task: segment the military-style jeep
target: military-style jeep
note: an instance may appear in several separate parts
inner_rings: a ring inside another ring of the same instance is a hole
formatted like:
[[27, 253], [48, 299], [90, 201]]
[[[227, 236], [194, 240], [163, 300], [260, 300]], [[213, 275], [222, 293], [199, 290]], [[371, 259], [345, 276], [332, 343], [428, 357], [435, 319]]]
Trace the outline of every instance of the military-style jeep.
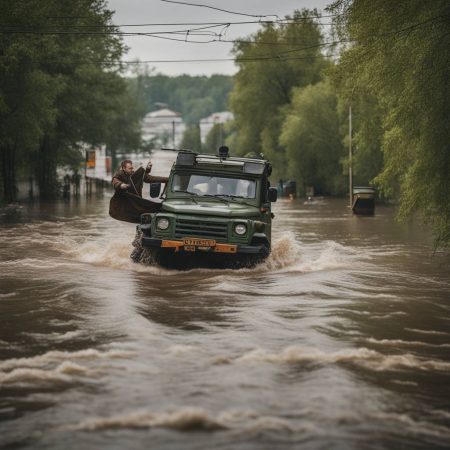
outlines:
[[[277, 200], [277, 190], [271, 187], [268, 179], [272, 170], [271, 164], [266, 160], [261, 159], [229, 156], [227, 147], [220, 147], [218, 155], [200, 154], [189, 151], [180, 150], [171, 171], [168, 183], [162, 196], [164, 199], [161, 212], [141, 214], [141, 223], [137, 228], [135, 258], [143, 262], [155, 262], [161, 266], [185, 269], [195, 267], [251, 267], [269, 256], [271, 249], [271, 224], [272, 220], [271, 203]], [[160, 186], [151, 185], [150, 190], [156, 189], [159, 193]]]

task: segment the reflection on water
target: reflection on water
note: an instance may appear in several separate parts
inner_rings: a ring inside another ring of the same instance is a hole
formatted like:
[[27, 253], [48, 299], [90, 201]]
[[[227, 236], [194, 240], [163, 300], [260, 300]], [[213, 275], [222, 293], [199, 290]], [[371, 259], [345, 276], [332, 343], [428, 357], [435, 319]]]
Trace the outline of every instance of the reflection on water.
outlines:
[[418, 227], [396, 225], [391, 209], [379, 207], [375, 218], [351, 217], [343, 200], [327, 200], [311, 206], [300, 201], [276, 203], [274, 251], [268, 260], [255, 269], [178, 271], [135, 265], [129, 258], [135, 226], [117, 222], [107, 216], [108, 196], [85, 202], [24, 207], [17, 216], [0, 225], [2, 248], [0, 255], [0, 444], [28, 448], [145, 448], [150, 441], [154, 448], [366, 448], [446, 448], [450, 438], [449, 381], [450, 362], [449, 287], [448, 256], [433, 253], [427, 233]]

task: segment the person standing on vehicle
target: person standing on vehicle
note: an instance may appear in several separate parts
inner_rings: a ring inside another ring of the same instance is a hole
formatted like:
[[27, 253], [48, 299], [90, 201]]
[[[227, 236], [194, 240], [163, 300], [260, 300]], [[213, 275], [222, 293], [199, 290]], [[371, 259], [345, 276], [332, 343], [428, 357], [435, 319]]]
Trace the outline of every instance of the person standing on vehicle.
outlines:
[[123, 160], [119, 169], [114, 175], [111, 183], [116, 191], [125, 191], [142, 197], [143, 182], [150, 183], [167, 183], [168, 179], [167, 177], [152, 176], [150, 174], [152, 167], [152, 162], [150, 161], [147, 165], [145, 170], [141, 167], [134, 171], [132, 160]]
[[150, 174], [152, 167], [152, 162], [148, 163], [145, 169], [142, 166], [135, 171], [131, 160], [125, 160], [121, 162], [120, 169], [113, 175], [112, 182], [115, 192], [110, 202], [109, 215], [115, 219], [135, 223], [139, 223], [141, 213], [160, 211], [161, 203], [154, 202], [142, 198], [143, 183], [167, 183], [169, 177], [152, 176]]

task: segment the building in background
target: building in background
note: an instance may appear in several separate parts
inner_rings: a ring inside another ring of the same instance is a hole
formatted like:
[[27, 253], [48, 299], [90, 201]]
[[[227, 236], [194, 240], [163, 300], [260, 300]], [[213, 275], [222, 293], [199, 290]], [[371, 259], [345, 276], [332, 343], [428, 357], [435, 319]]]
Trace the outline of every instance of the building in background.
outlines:
[[112, 172], [111, 161], [111, 157], [106, 155], [106, 148], [103, 144], [103, 146], [95, 147], [86, 146], [84, 149], [86, 157], [86, 164], [85, 175], [90, 178], [107, 180], [111, 178]]
[[214, 126], [214, 125], [219, 124], [223, 126], [223, 124], [234, 119], [234, 117], [232, 113], [228, 111], [224, 111], [222, 112], [218, 112], [214, 113], [207, 117], [200, 120], [200, 126], [201, 142], [204, 143], [208, 134]]
[[165, 146], [172, 146], [176, 148], [180, 145], [186, 127], [180, 114], [167, 108], [163, 108], [149, 113], [145, 116], [142, 122], [142, 139], [145, 141], [154, 141], [156, 145]]

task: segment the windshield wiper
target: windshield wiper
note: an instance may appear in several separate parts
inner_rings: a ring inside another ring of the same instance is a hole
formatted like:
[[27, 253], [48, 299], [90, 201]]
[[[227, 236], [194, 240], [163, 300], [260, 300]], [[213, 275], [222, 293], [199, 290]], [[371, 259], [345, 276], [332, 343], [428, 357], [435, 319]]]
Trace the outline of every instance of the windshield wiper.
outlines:
[[191, 198], [197, 205], [198, 203], [194, 196], [196, 196], [198, 195], [194, 192], [193, 192], [186, 190], [178, 190], [173, 192], [178, 193], [184, 193], [191, 194], [192, 196]]
[[230, 201], [226, 199], [219, 196], [221, 194], [203, 194], [199, 196], [202, 197], [209, 197], [216, 198], [228, 204], [229, 202]]
[[221, 197], [225, 197], [229, 198], [234, 202], [245, 205], [253, 207], [255, 206], [245, 202], [235, 200], [238, 198], [241, 199], [246, 199], [246, 197], [236, 195], [228, 194], [217, 194], [221, 196]]
[[245, 197], [236, 195], [228, 194], [216, 194], [221, 196], [224, 197], [232, 198], [233, 200], [237, 198], [243, 198], [243, 199], [247, 197]]

